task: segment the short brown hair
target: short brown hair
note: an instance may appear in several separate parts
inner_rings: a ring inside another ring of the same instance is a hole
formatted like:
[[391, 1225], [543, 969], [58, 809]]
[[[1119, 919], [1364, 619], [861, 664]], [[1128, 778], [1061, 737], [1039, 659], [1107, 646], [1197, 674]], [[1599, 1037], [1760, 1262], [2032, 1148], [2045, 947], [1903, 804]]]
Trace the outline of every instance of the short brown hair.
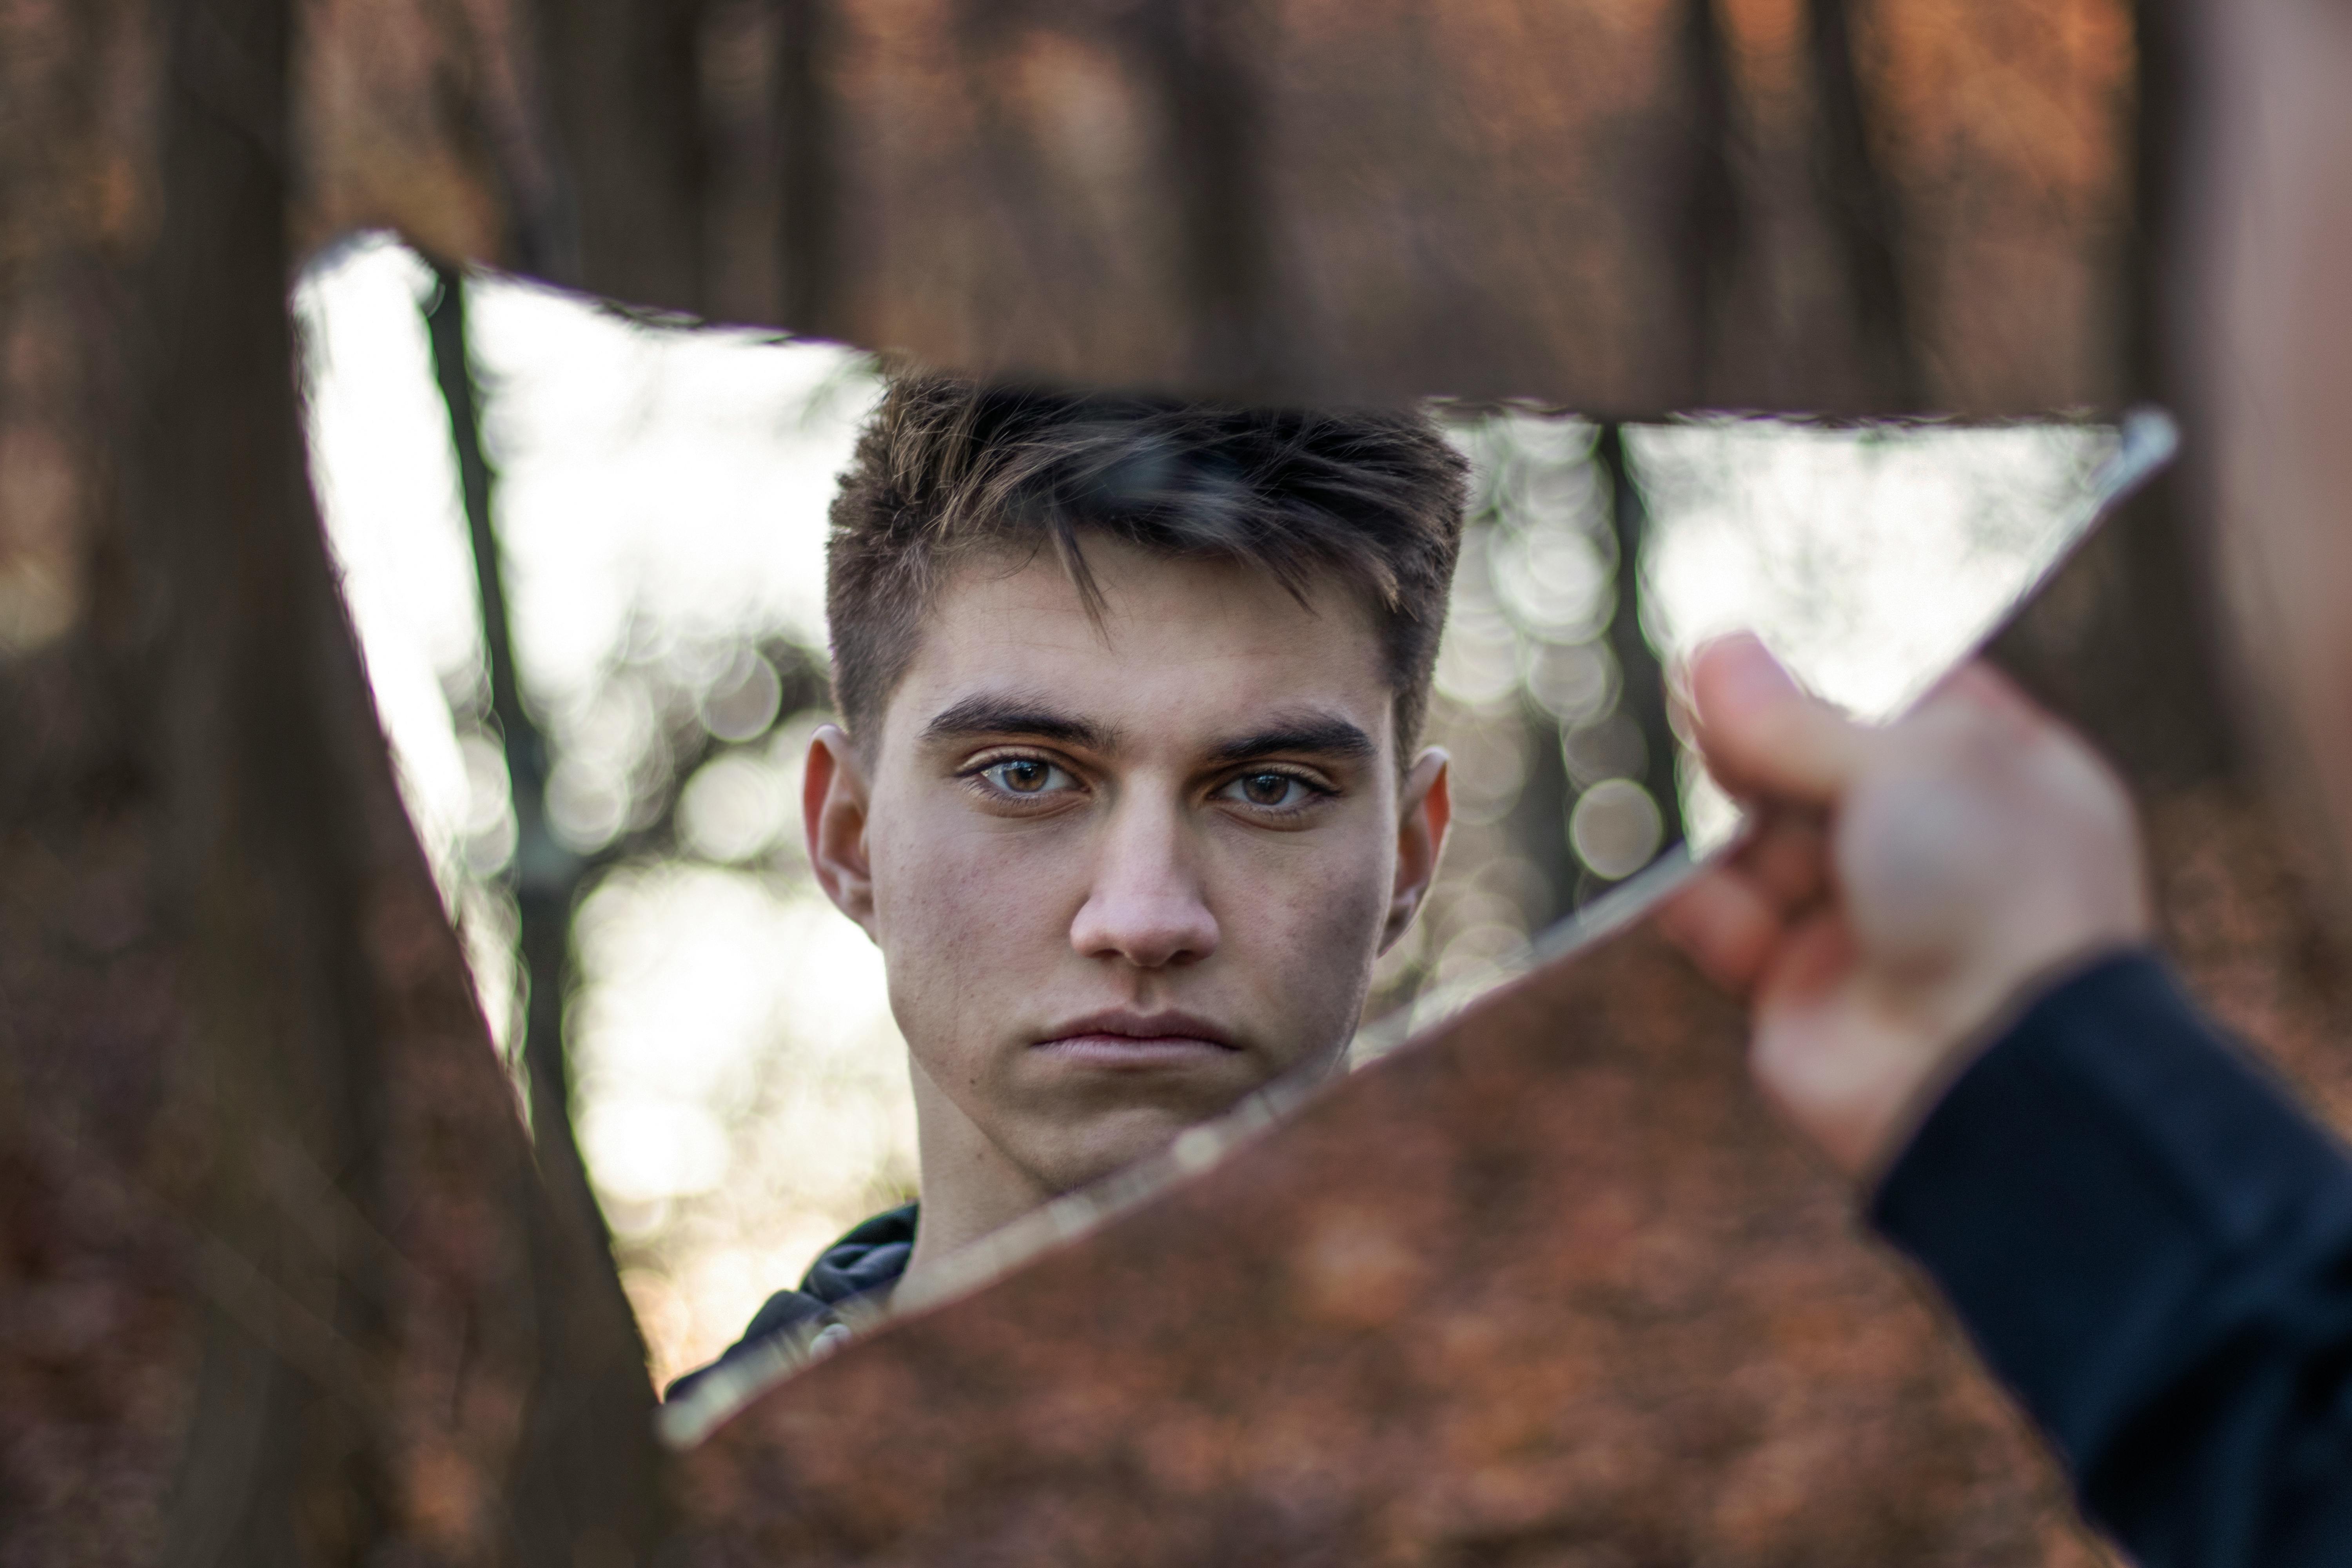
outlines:
[[1134, 396], [991, 386], [951, 376], [908, 372], [891, 376], [882, 404], [865, 428], [831, 512], [827, 596], [835, 707], [851, 732], [866, 744], [918, 647], [922, 619], [948, 564], [974, 547], [1054, 549], [1090, 608], [1100, 602], [1078, 542], [1083, 528], [1173, 556], [1230, 559], [1262, 567], [1301, 600], [1316, 572], [1337, 572], [1371, 605], [1383, 645], [1401, 756], [1410, 752], [1423, 722], [1462, 528], [1467, 463], [1425, 416], [1398, 412], [1247, 409]]

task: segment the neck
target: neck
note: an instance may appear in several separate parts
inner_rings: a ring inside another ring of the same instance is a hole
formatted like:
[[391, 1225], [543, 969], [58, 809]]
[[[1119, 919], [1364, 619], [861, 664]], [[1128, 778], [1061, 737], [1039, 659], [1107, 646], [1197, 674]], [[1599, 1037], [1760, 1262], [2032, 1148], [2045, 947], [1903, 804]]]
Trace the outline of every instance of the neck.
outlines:
[[919, 1062], [910, 1064], [918, 1119], [919, 1150], [922, 1180], [920, 1218], [905, 1277], [911, 1279], [939, 1262], [1050, 1201], [1058, 1194], [1014, 1163], [967, 1118], [930, 1079]]

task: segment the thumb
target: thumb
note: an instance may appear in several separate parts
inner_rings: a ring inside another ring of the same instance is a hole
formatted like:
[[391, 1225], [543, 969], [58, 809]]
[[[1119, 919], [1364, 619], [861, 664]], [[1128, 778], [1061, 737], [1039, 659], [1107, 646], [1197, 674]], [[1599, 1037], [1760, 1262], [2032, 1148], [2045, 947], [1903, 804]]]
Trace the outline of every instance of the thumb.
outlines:
[[1755, 635], [1741, 632], [1706, 642], [1692, 655], [1684, 675], [1698, 749], [1717, 782], [1737, 798], [1830, 806], [1843, 794], [1865, 761], [1872, 731], [1802, 689]]

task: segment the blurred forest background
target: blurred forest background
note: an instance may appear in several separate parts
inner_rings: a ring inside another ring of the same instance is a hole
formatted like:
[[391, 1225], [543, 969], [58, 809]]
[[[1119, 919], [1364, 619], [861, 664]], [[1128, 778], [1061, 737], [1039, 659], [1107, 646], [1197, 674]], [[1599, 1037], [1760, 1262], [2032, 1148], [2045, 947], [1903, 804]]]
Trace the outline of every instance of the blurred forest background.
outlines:
[[[1628, 427], [1475, 402], [1445, 410], [1483, 477], [1436, 720], [1469, 807], [1436, 904], [1372, 1003], [1425, 1020], [1688, 823], [1720, 825], [1662, 730], [1657, 656], [1729, 619], [1759, 623], [1822, 688], [1868, 708], [1955, 651], [2053, 545], [2107, 433], [2067, 419], [2151, 400], [2180, 414], [2189, 461], [2092, 552], [2003, 655], [2114, 753], [2147, 807], [2167, 925], [2199, 995], [2314, 1082], [2352, 1026], [2224, 700], [2206, 563], [2250, 508], [2194, 369], [2236, 203], [2206, 94], [2244, 62], [2222, 8], [2146, 0], [1208, 0], [951, 5], [940, 0], [41, 0], [0, 10], [0, 1556], [42, 1562], [1143, 1561], [2074, 1562], [2057, 1489], [1905, 1280], [1854, 1241], [1848, 1198], [1791, 1151], [1741, 1084], [1731, 1014], [1636, 931], [1339, 1088], [1286, 1130], [968, 1301], [848, 1350], [686, 1454], [654, 1453], [635, 1302], [664, 1375], [710, 1352], [835, 1229], [906, 1189], [905, 1087], [871, 952], [806, 887], [790, 821], [798, 732], [824, 701], [816, 571], [826, 492], [873, 384], [867, 363], [807, 340], [891, 346], [972, 370], [1285, 402], [1533, 397]], [[1974, 420], [1989, 430], [1662, 422], [1693, 409]], [[581, 294], [439, 272], [370, 233]], [[303, 480], [307, 415], [334, 548]]]
[[[828, 344], [672, 324], [489, 274], [454, 281], [388, 238], [359, 237], [320, 255], [299, 287], [314, 473], [406, 802], [465, 939], [491, 1029], [519, 1069], [527, 1046], [568, 1090], [578, 1146], [661, 1379], [711, 1357], [837, 1233], [915, 1189], [912, 1108], [877, 954], [814, 886], [800, 845], [797, 780], [808, 731], [826, 716], [822, 552], [831, 489], [878, 384], [866, 356]], [[1716, 629], [1758, 626], [1823, 691], [1863, 710], [1882, 710], [1966, 647], [2053, 554], [2114, 430], [2095, 424], [1822, 426], [1727, 418], [1618, 428], [1531, 408], [1441, 409], [1476, 470], [1473, 518], [1440, 662], [1431, 740], [1454, 754], [1458, 826], [1427, 913], [1382, 965], [1367, 1018], [1463, 994], [1506, 973], [1529, 937], [1648, 862], [1686, 830], [1702, 842], [1729, 826], [1730, 807], [1688, 767], [1664, 720], [1662, 662]]]

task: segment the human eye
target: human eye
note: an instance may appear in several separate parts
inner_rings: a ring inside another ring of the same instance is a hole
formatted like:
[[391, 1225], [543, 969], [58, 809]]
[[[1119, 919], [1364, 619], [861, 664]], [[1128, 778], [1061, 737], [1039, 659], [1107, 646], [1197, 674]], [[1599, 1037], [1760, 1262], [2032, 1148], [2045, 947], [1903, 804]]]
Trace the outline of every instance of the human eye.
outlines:
[[968, 774], [995, 796], [1020, 799], [1034, 799], [1068, 791], [1076, 783], [1066, 770], [1040, 757], [1017, 755], [989, 761]]
[[1336, 793], [1300, 774], [1281, 769], [1260, 768], [1246, 772], [1232, 779], [1218, 791], [1219, 796], [1272, 815], [1285, 815], [1304, 811]]

